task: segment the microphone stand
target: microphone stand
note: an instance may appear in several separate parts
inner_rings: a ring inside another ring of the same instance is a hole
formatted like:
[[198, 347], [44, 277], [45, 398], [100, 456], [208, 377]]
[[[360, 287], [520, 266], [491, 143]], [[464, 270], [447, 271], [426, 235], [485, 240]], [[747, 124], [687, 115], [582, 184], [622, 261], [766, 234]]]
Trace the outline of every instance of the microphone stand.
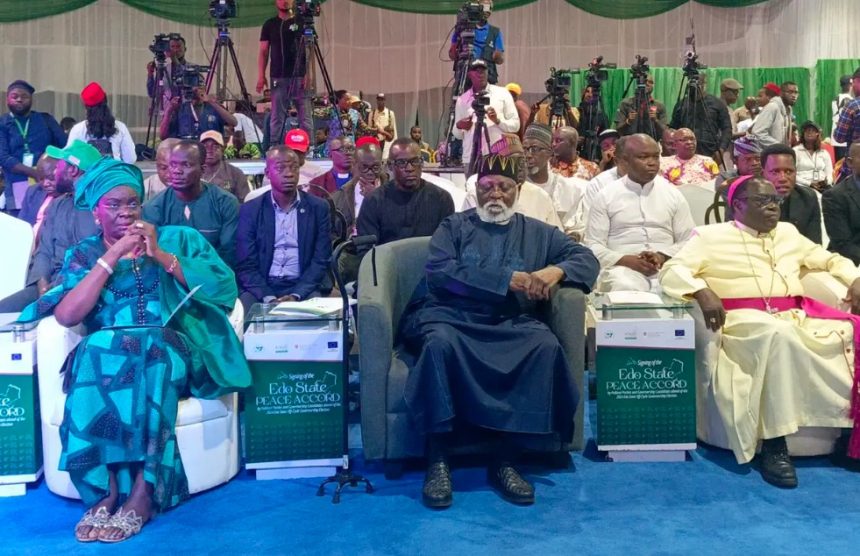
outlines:
[[324, 480], [320, 485], [317, 491], [317, 496], [324, 496], [326, 484], [337, 483], [332, 499], [332, 503], [336, 504], [340, 502], [340, 494], [345, 486], [357, 487], [361, 483], [365, 484], [365, 492], [372, 493], [374, 489], [370, 481], [363, 476], [353, 473], [349, 466], [349, 444], [348, 421], [349, 406], [348, 401], [349, 371], [349, 351], [348, 346], [350, 314], [350, 309], [347, 291], [338, 268], [338, 261], [343, 251], [350, 246], [359, 247], [375, 245], [378, 238], [374, 235], [354, 237], [342, 243], [336, 247], [333, 253], [330, 265], [338, 288], [340, 292], [343, 305], [342, 310], [342, 381], [344, 392], [342, 408], [343, 412], [343, 442], [344, 452], [343, 459], [344, 465], [338, 468], [336, 474]]

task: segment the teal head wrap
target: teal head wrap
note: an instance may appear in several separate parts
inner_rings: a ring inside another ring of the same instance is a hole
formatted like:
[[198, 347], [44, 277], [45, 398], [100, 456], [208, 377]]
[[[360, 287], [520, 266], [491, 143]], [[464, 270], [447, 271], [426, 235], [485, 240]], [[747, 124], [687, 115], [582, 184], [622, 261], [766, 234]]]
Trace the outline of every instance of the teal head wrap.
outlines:
[[83, 210], [93, 210], [102, 196], [117, 187], [123, 186], [132, 187], [136, 192], [141, 203], [144, 197], [143, 176], [141, 170], [135, 166], [107, 157], [101, 159], [84, 172], [75, 185], [74, 199], [76, 208]]

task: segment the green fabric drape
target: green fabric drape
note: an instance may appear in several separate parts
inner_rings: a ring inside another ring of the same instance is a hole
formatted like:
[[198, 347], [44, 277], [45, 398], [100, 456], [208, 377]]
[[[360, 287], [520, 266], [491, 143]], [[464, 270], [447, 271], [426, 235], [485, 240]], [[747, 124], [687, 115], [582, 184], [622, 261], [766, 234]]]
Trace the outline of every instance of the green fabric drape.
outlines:
[[[809, 103], [811, 88], [811, 71], [807, 68], [789, 68], [712, 68], [705, 70], [707, 91], [719, 97], [719, 84], [723, 79], [731, 77], [738, 80], [744, 87], [739, 100], [732, 108], [740, 107], [745, 96], [755, 96], [759, 88], [769, 81], [780, 83], [787, 81], [797, 82], [802, 94], [794, 110], [799, 124], [808, 119], [811, 113]], [[678, 98], [683, 76], [681, 67], [652, 67], [651, 72], [655, 82], [653, 96], [665, 104], [669, 121]], [[611, 122], [614, 120], [618, 105], [624, 97], [624, 92], [630, 77], [629, 69], [608, 69], [608, 78], [601, 87], [601, 94], [604, 101], [604, 109]], [[587, 84], [585, 73], [573, 74], [571, 86], [571, 104], [575, 106], [579, 104], [582, 92]], [[630, 87], [626, 96], [634, 96], [635, 84]]]
[[[633, 19], [658, 15], [683, 5], [690, 0], [565, 0], [570, 4], [591, 14], [616, 19]], [[176, 22], [198, 25], [211, 25], [208, 15], [209, 0], [119, 0], [124, 3], [149, 14]], [[42, 0], [38, 2], [26, 2], [22, 0], [0, 0], [0, 23], [6, 23], [36, 19], [73, 11], [98, 0]], [[396, 11], [425, 14], [455, 14], [464, 0], [351, 0], [359, 4]], [[263, 21], [275, 13], [272, 0], [239, 0], [238, 5], [238, 17], [230, 22], [233, 27], [253, 27], [261, 25]], [[749, 6], [766, 0], [696, 0], [700, 3], [712, 6], [729, 8]], [[527, 5], [540, 0], [494, 0], [494, 10], [499, 11]]]
[[817, 117], [816, 121], [822, 128], [822, 137], [829, 137], [832, 132], [832, 103], [840, 91], [839, 78], [844, 75], [851, 76], [860, 65], [860, 59], [827, 59], [818, 61], [815, 66], [815, 86], [816, 92], [815, 113]]
[[97, 1], [98, 0], [42, 0], [38, 2], [29, 2], [21, 0], [0, 0], [0, 23], [9, 23], [42, 18], [72, 11], [83, 7]]

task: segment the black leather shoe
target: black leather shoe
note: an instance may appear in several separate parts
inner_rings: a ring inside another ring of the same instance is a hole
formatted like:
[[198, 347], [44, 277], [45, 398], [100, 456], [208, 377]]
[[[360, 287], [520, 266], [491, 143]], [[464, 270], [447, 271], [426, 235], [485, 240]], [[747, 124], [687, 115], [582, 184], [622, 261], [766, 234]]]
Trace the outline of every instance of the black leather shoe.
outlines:
[[763, 440], [760, 455], [760, 471], [765, 481], [780, 488], [796, 488], [798, 484], [795, 468], [790, 458], [784, 436], [779, 438]]
[[831, 455], [831, 461], [834, 465], [848, 470], [854, 472], [860, 472], [860, 460], [851, 458], [847, 454], [850, 437], [843, 435], [838, 438], [834, 446], [834, 449]]
[[453, 485], [449, 467], [444, 457], [439, 457], [429, 462], [424, 481], [422, 492], [424, 505], [430, 508], [438, 509], [442, 509], [450, 507], [453, 501]]
[[533, 485], [528, 482], [508, 463], [492, 464], [488, 469], [488, 480], [490, 485], [499, 492], [504, 499], [512, 503], [520, 505], [530, 505], [534, 503], [535, 499]]

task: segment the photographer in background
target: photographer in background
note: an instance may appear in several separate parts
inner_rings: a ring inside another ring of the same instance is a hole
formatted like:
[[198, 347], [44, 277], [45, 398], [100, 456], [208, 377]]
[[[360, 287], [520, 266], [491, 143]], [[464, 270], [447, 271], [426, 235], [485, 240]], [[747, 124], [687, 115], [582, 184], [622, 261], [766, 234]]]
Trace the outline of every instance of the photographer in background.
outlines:
[[201, 133], [212, 130], [223, 134], [225, 125], [234, 127], [238, 124], [236, 118], [228, 111], [219, 104], [215, 98], [205, 93], [205, 89], [200, 85], [191, 90], [191, 98], [186, 100], [177, 96], [172, 98], [166, 108], [161, 123], [159, 133], [162, 140], [169, 138], [189, 138], [198, 139]]
[[266, 64], [271, 59], [269, 74], [271, 89], [270, 133], [272, 137], [283, 137], [287, 130], [284, 124], [291, 100], [295, 103], [301, 128], [309, 134], [313, 133], [311, 93], [305, 90], [306, 61], [304, 52], [300, 50], [300, 40], [303, 30], [300, 24], [295, 7], [295, 0], [275, 0], [278, 16], [268, 19], [262, 26], [259, 45], [257, 93], [262, 93], [269, 84], [266, 78]]
[[[492, 13], [493, 0], [480, 0], [472, 2], [466, 2], [460, 12], [477, 5], [482, 8], [479, 25], [475, 27], [472, 54], [473, 59], [481, 59], [487, 62], [488, 80], [489, 84], [496, 84], [498, 80], [498, 72], [496, 66], [504, 63], [504, 45], [501, 30], [497, 27], [488, 24], [488, 20]], [[452, 61], [458, 60], [460, 52], [460, 32], [458, 28], [452, 35], [449, 57]]]
[[[163, 99], [165, 108], [172, 97], [180, 96], [180, 90], [174, 82], [174, 76], [182, 73], [182, 69], [187, 63], [185, 58], [186, 50], [186, 46], [185, 39], [180, 35], [176, 33], [169, 34], [169, 51], [166, 53], [170, 59], [169, 63], [165, 67]], [[156, 76], [156, 65], [155, 61], [150, 61], [147, 65], [147, 93], [150, 99], [155, 95], [157, 85]]]
[[[653, 76], [648, 75], [645, 80], [645, 91], [648, 101], [648, 116], [653, 123], [653, 134], [645, 130], [641, 132], [648, 133], [656, 141], [660, 142], [667, 122], [667, 112], [664, 104], [653, 97], [654, 81]], [[635, 94], [621, 101], [615, 117], [615, 129], [621, 136], [630, 135], [638, 132], [633, 125], [639, 116], [639, 108]]]
[[[686, 128], [692, 130], [697, 141], [696, 153], [718, 160], [722, 159], [720, 152], [724, 152], [729, 148], [732, 138], [732, 128], [727, 106], [720, 98], [706, 92], [706, 74], [695, 69], [696, 58], [690, 56], [688, 64], [691, 69], [686, 71], [689, 84], [684, 99], [676, 104], [670, 125], [672, 129]], [[694, 70], [698, 72], [698, 83], [695, 82]]]
[[[512, 97], [505, 88], [488, 83], [488, 63], [482, 59], [476, 59], [469, 66], [468, 78], [471, 82], [471, 89], [462, 94], [456, 101], [455, 116], [454, 137], [463, 141], [463, 162], [468, 165], [473, 147], [473, 137], [477, 120], [474, 107], [475, 102], [482, 102], [486, 107], [485, 125], [489, 133], [490, 145], [501, 139], [503, 133], [518, 133], [520, 126], [519, 116]], [[484, 154], [488, 153], [489, 144], [482, 138]]]

